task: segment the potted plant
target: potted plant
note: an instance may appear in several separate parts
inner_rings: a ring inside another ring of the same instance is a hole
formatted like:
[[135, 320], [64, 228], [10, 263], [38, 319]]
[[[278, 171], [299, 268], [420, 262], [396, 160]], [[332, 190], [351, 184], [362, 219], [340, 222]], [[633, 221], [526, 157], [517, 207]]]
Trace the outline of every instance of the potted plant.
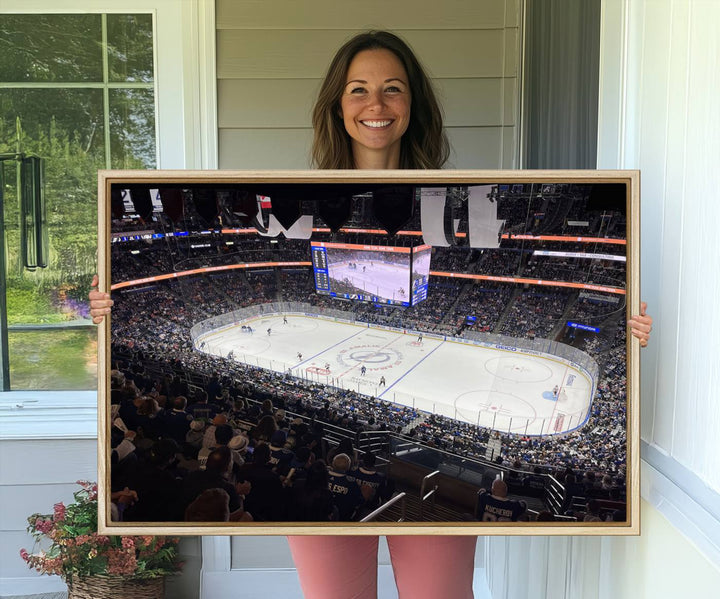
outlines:
[[178, 539], [155, 536], [110, 536], [97, 534], [97, 517], [98, 513], [97, 484], [86, 481], [77, 481], [81, 488], [73, 494], [75, 501], [69, 505], [55, 504], [53, 514], [34, 514], [29, 517], [27, 531], [36, 539], [32, 554], [21, 548], [20, 555], [27, 564], [42, 574], [59, 575], [68, 584], [68, 599], [101, 599], [105, 597], [116, 599], [159, 599], [163, 597], [165, 576], [181, 571], [182, 565], [178, 558]]

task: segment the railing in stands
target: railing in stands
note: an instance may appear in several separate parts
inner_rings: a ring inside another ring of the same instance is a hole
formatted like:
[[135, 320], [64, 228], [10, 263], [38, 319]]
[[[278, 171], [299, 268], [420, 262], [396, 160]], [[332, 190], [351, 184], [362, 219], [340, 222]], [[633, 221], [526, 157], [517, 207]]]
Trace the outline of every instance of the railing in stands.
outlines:
[[406, 495], [404, 492], [395, 495], [387, 502], [360, 520], [360, 522], [368, 522], [372, 521], [391, 507], [400, 501], [401, 507], [401, 515], [397, 522], [401, 522], [405, 521], [406, 515]]
[[440, 474], [440, 470], [436, 470], [424, 477], [421, 484], [420, 493], [421, 500], [420, 509], [421, 519], [424, 520], [426, 504], [430, 501], [433, 509], [434, 510], [437, 491], [439, 487], [436, 483], [430, 491], [426, 492], [427, 487], [436, 476]]
[[550, 474], [549, 479], [549, 483], [546, 487], [546, 494], [545, 501], [551, 508], [554, 514], [557, 515], [561, 513], [565, 492], [565, 487], [554, 477]]

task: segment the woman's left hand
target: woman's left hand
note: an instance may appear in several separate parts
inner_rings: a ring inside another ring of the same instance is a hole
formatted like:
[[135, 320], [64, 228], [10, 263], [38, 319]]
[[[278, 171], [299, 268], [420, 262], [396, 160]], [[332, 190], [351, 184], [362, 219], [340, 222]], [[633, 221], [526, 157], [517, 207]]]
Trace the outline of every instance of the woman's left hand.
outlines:
[[104, 315], [110, 314], [113, 303], [110, 294], [101, 292], [97, 289], [99, 281], [98, 275], [94, 275], [91, 285], [91, 290], [89, 294], [90, 308], [90, 314], [94, 324], [100, 324], [106, 316]]
[[640, 309], [640, 314], [632, 317], [627, 323], [630, 328], [632, 334], [639, 339], [641, 347], [646, 347], [649, 339], [653, 321], [652, 317], [646, 313], [647, 306], [646, 302], [641, 302]]

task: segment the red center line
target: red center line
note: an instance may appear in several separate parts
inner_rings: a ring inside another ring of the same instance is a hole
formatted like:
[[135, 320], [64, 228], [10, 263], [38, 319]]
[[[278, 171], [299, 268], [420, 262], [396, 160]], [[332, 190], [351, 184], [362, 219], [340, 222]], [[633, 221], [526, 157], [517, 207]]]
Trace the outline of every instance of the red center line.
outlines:
[[561, 391], [563, 390], [569, 366], [570, 365], [566, 365], [565, 371], [562, 378], [561, 383], [558, 387], [558, 391], [550, 417], [551, 423], [557, 408], [557, 404], [558, 404]]

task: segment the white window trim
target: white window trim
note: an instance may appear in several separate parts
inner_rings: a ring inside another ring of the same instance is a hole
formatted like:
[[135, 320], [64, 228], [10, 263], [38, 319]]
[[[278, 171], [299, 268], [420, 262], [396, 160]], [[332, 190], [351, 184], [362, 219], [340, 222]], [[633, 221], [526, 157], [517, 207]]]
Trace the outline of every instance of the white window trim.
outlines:
[[642, 440], [640, 449], [643, 456], [641, 463], [641, 496], [645, 499], [667, 518], [670, 523], [693, 543], [716, 567], [720, 567], [720, 496], [707, 486], [691, 471], [650, 444]]
[[[638, 53], [637, 42], [630, 34], [630, 22], [633, 18], [633, 11], [642, 10], [641, 3], [628, 4], [627, 0], [606, 0], [602, 2], [601, 27], [601, 51], [598, 126], [598, 169], [637, 168], [632, 157], [636, 155], [637, 125], [628, 116], [636, 113], [635, 97], [628, 88], [628, 80], [638, 79], [628, 60], [628, 54]], [[666, 517], [677, 530], [691, 541], [715, 566], [720, 567], [720, 495], [710, 488], [692, 471], [647, 440], [641, 439], [641, 496]], [[649, 383], [642, 386], [646, 393], [656, 393], [657, 357], [655, 353], [653, 364], [647, 364], [643, 378]]]
[[[215, 3], [204, 0], [135, 0], [123, 2], [121, 7], [113, 0], [92, 0], [79, 7], [77, 0], [0, 0], [0, 14], [145, 13], [153, 14], [155, 53], [155, 84], [158, 169], [217, 169], [217, 131], [215, 45]], [[0, 394], [0, 439], [72, 439], [97, 437], [97, 391], [12, 391]]]

